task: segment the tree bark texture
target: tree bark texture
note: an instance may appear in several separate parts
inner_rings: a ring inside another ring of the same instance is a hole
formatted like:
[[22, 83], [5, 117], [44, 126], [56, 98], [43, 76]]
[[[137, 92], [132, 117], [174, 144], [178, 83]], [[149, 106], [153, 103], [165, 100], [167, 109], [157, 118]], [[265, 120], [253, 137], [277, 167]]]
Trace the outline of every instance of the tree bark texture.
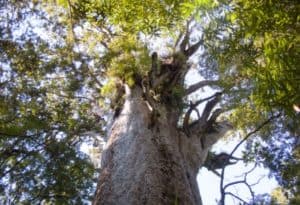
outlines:
[[115, 120], [108, 133], [109, 137], [106, 147], [102, 155], [101, 170], [93, 205], [133, 205], [152, 204], [156, 205], [163, 204], [178, 204], [197, 205], [202, 204], [196, 179], [197, 172], [203, 164], [205, 160], [209, 149], [228, 129], [221, 129], [212, 134], [208, 134], [204, 138], [197, 135], [186, 136], [174, 121], [164, 105], [157, 105], [156, 109], [160, 112], [153, 123], [153, 111], [147, 102], [142, 98], [142, 89], [138, 87], [131, 89], [126, 86], [126, 96], [124, 105], [120, 114]]

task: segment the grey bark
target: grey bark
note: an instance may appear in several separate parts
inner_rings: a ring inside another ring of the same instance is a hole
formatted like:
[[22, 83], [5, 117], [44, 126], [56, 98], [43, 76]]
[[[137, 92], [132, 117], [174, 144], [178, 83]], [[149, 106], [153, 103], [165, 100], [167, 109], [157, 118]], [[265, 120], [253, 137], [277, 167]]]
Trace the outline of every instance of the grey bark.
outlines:
[[130, 90], [127, 86], [126, 93], [126, 100], [120, 115], [116, 118], [109, 132], [109, 139], [102, 156], [101, 172], [93, 204], [96, 205], [131, 205], [152, 204], [156, 205], [163, 204], [177, 204], [198, 205], [202, 204], [196, 179], [197, 172], [204, 162], [207, 156], [208, 151], [213, 144], [226, 132], [228, 127], [220, 125], [217, 132], [203, 136], [201, 141], [200, 136], [194, 135], [188, 138], [180, 129], [175, 126], [174, 119], [170, 119], [168, 112], [163, 105], [156, 105], [160, 116], [155, 119], [155, 126], [150, 126], [152, 118], [152, 109], [149, 105], [142, 97], [142, 89], [138, 88]]

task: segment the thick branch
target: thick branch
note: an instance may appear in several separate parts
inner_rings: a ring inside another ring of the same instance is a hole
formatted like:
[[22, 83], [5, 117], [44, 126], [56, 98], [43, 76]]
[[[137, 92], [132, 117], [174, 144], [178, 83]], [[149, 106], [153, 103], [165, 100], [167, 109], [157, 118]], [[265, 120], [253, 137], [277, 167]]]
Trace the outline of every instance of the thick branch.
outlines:
[[[209, 125], [212, 125], [211, 119], [217, 118], [218, 110], [215, 111], [215, 114], [212, 115], [212, 118], [207, 121], [207, 119], [209, 116], [212, 110], [219, 101], [220, 99], [221, 94], [222, 93], [218, 92], [213, 95], [200, 101], [201, 102], [214, 98], [213, 100], [208, 101], [206, 105], [202, 114], [201, 118], [193, 122], [188, 125], [184, 123], [184, 130], [191, 130], [191, 132], [197, 134], [204, 133], [209, 127]], [[232, 129], [232, 126], [230, 125], [225, 121], [221, 122], [220, 121], [216, 127], [215, 127], [213, 132], [205, 134], [212, 134], [220, 137], [220, 135], [219, 134], [224, 134], [230, 129]], [[208, 143], [212, 143], [215, 140], [211, 140], [217, 138], [213, 137], [214, 138], [209, 137], [211, 138], [209, 141], [211, 141]], [[185, 116], [186, 120], [189, 116]], [[207, 139], [209, 138], [208, 136], [204, 137]], [[219, 133], [218, 135], [216, 135], [216, 132]], [[203, 141], [207, 141], [204, 139], [203, 137]], [[188, 121], [187, 119], [186, 122]]]
[[198, 90], [203, 87], [208, 86], [214, 85], [218, 85], [218, 82], [220, 81], [214, 80], [204, 80], [199, 82], [198, 82], [192, 85], [186, 89], [184, 94], [185, 96], [190, 94]]
[[157, 77], [156, 78], [153, 83], [152, 85], [152, 89], [154, 89], [158, 87], [165, 82], [166, 78], [167, 80], [170, 75], [169, 72], [167, 72]]
[[218, 92], [213, 96], [215, 96], [214, 99], [210, 100], [212, 101], [207, 102], [207, 103], [204, 109], [202, 114], [201, 119], [202, 122], [206, 122], [206, 121], [211, 113], [212, 110], [220, 100], [221, 98], [221, 94], [223, 93]]
[[189, 33], [187, 30], [186, 34], [185, 34], [183, 39], [180, 45], [180, 51], [184, 53], [185, 53], [185, 49], [189, 41]]
[[190, 133], [188, 125], [189, 125], [190, 116], [192, 112], [195, 108], [195, 104], [192, 104], [192, 102], [190, 102], [190, 107], [186, 113], [183, 121], [183, 127], [184, 131], [188, 137], [190, 137]]
[[175, 46], [174, 47], [176, 51], [178, 45], [180, 41], [183, 37], [184, 35], [184, 31], [180, 31], [180, 32], [177, 39], [175, 43]]
[[[222, 137], [230, 130], [232, 130], [232, 126], [229, 122], [225, 121], [220, 121], [218, 122], [217, 122], [215, 127], [212, 129], [215, 129], [211, 132], [207, 132], [203, 133], [204, 131], [201, 127], [196, 127], [194, 130], [199, 133], [203, 132], [202, 137], [202, 141], [205, 147], [209, 147], [213, 145]], [[196, 129], [198, 128], [198, 130]]]
[[208, 119], [207, 124], [209, 126], [211, 126], [216, 120], [218, 116], [222, 113], [223, 113], [223, 110], [220, 108], [219, 108], [215, 110], [212, 114], [210, 118]]
[[[190, 23], [193, 21], [194, 17], [193, 15], [187, 22], [186, 26], [186, 30], [182, 41], [181, 42], [179, 46], [180, 47], [180, 51], [184, 53], [186, 50], [186, 46], [188, 45], [190, 36], [190, 30], [189, 32]], [[175, 45], [176, 47], [178, 44], [178, 43], [182, 37], [183, 36], [183, 32], [181, 32], [177, 41]]]
[[197, 106], [206, 100], [204, 99], [201, 100], [199, 100], [195, 103], [190, 102], [190, 106], [188, 110], [185, 115], [183, 123], [183, 128], [187, 136], [190, 137], [189, 126], [189, 124], [190, 116], [193, 110], [196, 110], [199, 118], [199, 113], [197, 109]]
[[157, 77], [160, 73], [158, 67], [158, 54], [155, 52], [153, 52], [153, 54], [151, 56], [152, 61], [151, 70], [153, 76], [151, 76], [153, 79], [153, 81], [156, 75]]

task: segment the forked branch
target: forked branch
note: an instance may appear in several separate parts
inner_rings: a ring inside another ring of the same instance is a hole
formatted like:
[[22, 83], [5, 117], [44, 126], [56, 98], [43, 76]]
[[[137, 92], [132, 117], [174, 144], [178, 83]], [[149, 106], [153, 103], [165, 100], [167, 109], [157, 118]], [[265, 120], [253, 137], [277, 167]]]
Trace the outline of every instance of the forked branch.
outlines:
[[[181, 32], [179, 35], [178, 39], [177, 39], [175, 44], [175, 48], [177, 48], [178, 44], [179, 44], [179, 48], [182, 53], [187, 57], [189, 57], [193, 55], [198, 49], [201, 45], [203, 45], [204, 40], [202, 39], [201, 39], [196, 43], [193, 45], [189, 46], [190, 37], [191, 31], [190, 25], [194, 20], [194, 16], [195, 16], [197, 12], [187, 21], [186, 28], [186, 30]], [[178, 43], [180, 42], [180, 44]]]
[[[190, 117], [193, 110], [194, 112], [194, 109], [197, 113], [199, 118], [199, 116], [198, 112], [199, 113], [197, 109], [197, 106], [206, 101], [210, 99], [215, 97], [215, 95], [212, 95], [212, 96], [202, 99], [199, 100], [194, 103], [190, 102], [190, 106], [185, 115], [183, 122], [183, 128], [188, 137], [190, 136], [190, 130], [189, 132], [190, 123], [189, 125]], [[197, 122], [199, 120], [198, 118]]]
[[184, 53], [189, 42], [190, 36], [190, 25], [193, 20], [194, 20], [194, 16], [193, 16], [187, 21], [186, 25], [186, 29], [180, 33], [178, 38], [175, 44], [175, 48], [177, 47], [180, 41], [181, 41], [180, 45], [179, 46], [180, 51]]

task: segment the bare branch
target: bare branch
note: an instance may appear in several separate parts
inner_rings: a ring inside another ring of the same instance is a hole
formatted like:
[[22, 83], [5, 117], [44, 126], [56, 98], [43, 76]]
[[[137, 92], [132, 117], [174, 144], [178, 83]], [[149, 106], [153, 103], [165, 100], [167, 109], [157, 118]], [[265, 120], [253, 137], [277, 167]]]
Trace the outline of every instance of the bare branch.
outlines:
[[186, 51], [184, 51], [185, 56], [188, 57], [192, 56], [199, 48], [202, 44], [203, 45], [204, 40], [202, 39], [200, 40], [196, 43], [188, 48]]
[[247, 134], [244, 138], [244, 139], [239, 142], [232, 151], [230, 155], [233, 155], [235, 151], [239, 148], [240, 145], [246, 141], [249, 137], [257, 132], [261, 129], [266, 125], [270, 123], [273, 120], [281, 116], [281, 113], [278, 114], [274, 116], [271, 116], [270, 118], [265, 121], [255, 129]]
[[218, 116], [222, 113], [223, 113], [223, 110], [219, 108], [217, 109], [213, 112], [211, 116], [207, 122], [208, 126], [212, 125], [216, 120]]
[[103, 87], [103, 85], [98, 79], [94, 72], [90, 71], [87, 73], [92, 77], [94, 81], [99, 87], [99, 88]]
[[209, 170], [211, 171], [216, 175], [219, 177], [221, 177], [221, 174], [215, 170]]
[[[251, 195], [253, 201], [254, 197], [254, 193], [252, 189], [251, 185], [248, 184], [247, 179], [247, 174], [249, 173], [245, 174], [244, 180], [237, 181], [233, 182], [230, 183], [225, 186], [224, 185], [224, 190], [231, 186], [239, 184], [244, 184], [248, 189]], [[224, 197], [226, 195], [225, 193]], [[224, 200], [225, 202], [225, 199]]]
[[244, 179], [246, 179], [246, 177], [256, 169], [257, 165], [257, 163], [255, 163], [253, 167], [254, 168], [252, 168], [248, 171], [244, 173]]
[[175, 43], [174, 47], [175, 51], [180, 41], [183, 37], [184, 35], [184, 31], [180, 31], [179, 35]]
[[235, 181], [227, 184], [224, 186], [224, 190], [231, 186], [239, 184], [245, 184], [245, 180], [238, 180], [240, 181]]
[[258, 185], [263, 178], [265, 178], [265, 176], [263, 174], [257, 181], [251, 184], [250, 185], [250, 186], [254, 186]]
[[198, 82], [192, 85], [186, 89], [184, 94], [185, 96], [190, 94], [194, 92], [203, 87], [208, 86], [214, 85], [218, 85], [218, 82], [220, 81], [214, 80], [204, 80], [199, 82]]
[[[239, 142], [235, 147], [230, 154], [231, 158], [232, 157], [236, 150], [251, 136], [257, 132], [261, 129], [266, 125], [268, 124], [273, 120], [281, 116], [281, 113], [278, 114], [274, 116], [272, 116], [268, 119], [265, 121], [255, 129], [247, 134], [244, 138], [244, 139]], [[222, 168], [220, 185], [221, 197], [220, 204], [223, 205], [225, 204], [225, 198], [226, 194], [225, 189], [231, 185], [238, 183], [241, 181], [230, 183], [224, 186], [224, 178], [226, 166]], [[245, 173], [245, 176], [243, 181], [249, 189], [253, 199], [254, 195], [252, 191], [251, 188], [251, 187], [246, 181], [246, 179], [247, 175], [255, 169], [255, 167], [249, 171]]]
[[215, 99], [213, 99], [208, 102], [207, 103], [202, 113], [201, 117], [201, 121], [204, 122], [207, 120], [212, 110], [220, 100], [221, 98], [221, 94], [223, 93], [218, 92], [216, 94], [215, 92], [214, 98]]
[[197, 114], [198, 119], [202, 118], [201, 117], [200, 113], [198, 109], [195, 109], [195, 110]]
[[190, 36], [190, 32], [189, 30], [190, 24], [194, 19], [194, 15], [187, 21], [185, 35], [182, 31], [181, 34], [180, 33], [179, 37], [175, 45], [176, 47], [178, 43], [182, 37], [184, 35], [182, 42], [181, 40], [181, 42], [179, 46], [180, 47], [180, 51], [184, 53], [185, 53], [186, 49], [187, 44], [188, 46]]

